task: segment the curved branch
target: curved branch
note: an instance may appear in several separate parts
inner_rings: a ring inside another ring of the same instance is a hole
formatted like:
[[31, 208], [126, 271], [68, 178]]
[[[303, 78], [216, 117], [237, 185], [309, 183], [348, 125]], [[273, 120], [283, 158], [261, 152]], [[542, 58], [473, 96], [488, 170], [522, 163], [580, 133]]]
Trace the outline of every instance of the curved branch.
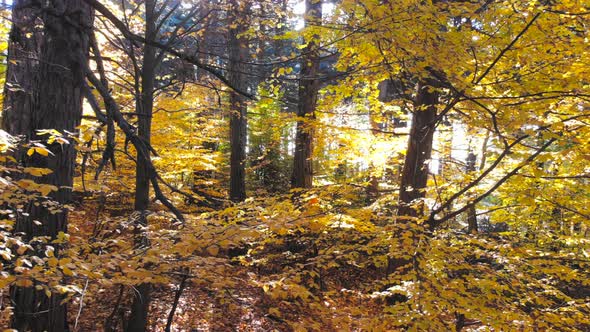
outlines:
[[[523, 162], [501, 178], [500, 180], [484, 193], [479, 196], [461, 208], [445, 216], [440, 219], [435, 219], [433, 213], [431, 213], [430, 218], [428, 222], [430, 229], [433, 230], [440, 225], [446, 221], [464, 212], [472, 206], [472, 205], [476, 204], [491, 194], [513, 176], [517, 174], [523, 167], [531, 162], [535, 159], [553, 143], [557, 139], [552, 138], [539, 148], [536, 152], [531, 155]], [[451, 201], [449, 200], [447, 203]]]
[[237, 93], [244, 96], [249, 99], [254, 99], [254, 95], [236, 87], [225, 77], [221, 71], [200, 61], [197, 57], [183, 53], [167, 45], [154, 40], [149, 40], [142, 36], [135, 34], [129, 30], [125, 24], [120, 20], [108, 9], [102, 4], [96, 0], [83, 0], [109, 20], [125, 37], [132, 41], [138, 42], [158, 48], [169, 53], [206, 71], [213, 75]]
[[179, 221], [184, 222], [184, 218], [182, 214], [170, 201], [163, 193], [158, 182], [158, 174], [150, 159], [147, 151], [150, 149], [141, 138], [137, 136], [131, 125], [126, 121], [119, 108], [116, 102], [110, 94], [107, 87], [104, 86], [101, 81], [97, 78], [88, 65], [86, 65], [86, 77], [98, 91], [104, 100], [105, 108], [112, 114], [113, 119], [125, 134], [127, 139], [134, 145], [141, 159], [136, 162], [144, 162], [147, 167], [148, 173], [156, 198], [174, 214]]

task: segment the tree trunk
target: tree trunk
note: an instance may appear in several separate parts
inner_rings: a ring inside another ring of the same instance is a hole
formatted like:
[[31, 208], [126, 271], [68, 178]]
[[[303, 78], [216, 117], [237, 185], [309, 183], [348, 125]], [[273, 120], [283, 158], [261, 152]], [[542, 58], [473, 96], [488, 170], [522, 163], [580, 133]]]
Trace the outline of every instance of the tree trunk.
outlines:
[[[297, 125], [295, 143], [295, 151], [293, 169], [291, 184], [292, 188], [311, 188], [313, 184], [313, 170], [312, 163], [313, 141], [313, 126], [309, 121], [315, 119], [315, 111], [320, 83], [317, 77], [319, 70], [319, 51], [314, 37], [308, 43], [303, 52], [301, 67], [301, 71], [298, 94], [299, 100], [297, 111], [298, 120]], [[305, 25], [320, 25], [322, 18], [322, 5], [321, 0], [306, 0]]]
[[[157, 65], [157, 49], [145, 43], [143, 53], [143, 61], [141, 71], [141, 93], [137, 96], [136, 109], [138, 116], [138, 136], [144, 142], [146, 147], [151, 144], [151, 129], [153, 106], [155, 76]], [[150, 170], [147, 163], [143, 162], [143, 156], [150, 158], [150, 150], [145, 148], [143, 152], [138, 151], [136, 161], [136, 183], [134, 209], [139, 214], [135, 221], [136, 247], [144, 247], [149, 245], [145, 232], [147, 225], [147, 211], [149, 207], [150, 181]], [[151, 299], [151, 284], [144, 283], [137, 286], [133, 293], [134, 295], [130, 316], [126, 328], [127, 332], [142, 332], [147, 330], [149, 304]], [[145, 0], [145, 34], [146, 40], [155, 40], [157, 32], [156, 0]]]
[[[475, 204], [471, 204], [467, 211], [468, 233], [477, 233], [478, 231], [476, 208]], [[473, 173], [476, 169], [475, 165], [476, 163], [476, 156], [474, 153], [470, 152], [468, 155], [466, 162], [466, 169], [467, 173]]]
[[431, 156], [433, 141], [433, 135], [435, 130], [436, 106], [438, 102], [438, 94], [434, 89], [432, 82], [426, 80], [418, 83], [418, 92], [415, 103], [415, 108], [413, 113], [408, 145], [401, 177], [398, 217], [421, 217], [423, 214], [423, 200], [428, 178], [429, 171], [427, 161]]
[[[37, 60], [41, 52], [42, 32], [35, 23], [34, 9], [28, 7], [22, 8], [24, 0], [15, 0], [13, 4], [12, 23], [9, 39], [6, 78], [4, 89], [4, 98], [2, 120], [2, 128], [13, 135], [22, 135], [27, 141], [33, 136], [34, 129], [31, 123], [35, 106], [35, 100], [37, 92], [36, 79], [39, 64]], [[22, 156], [16, 159], [21, 161]]]
[[[156, 48], [145, 43], [143, 55], [143, 61], [141, 71], [141, 91], [139, 96], [137, 96], [136, 111], [138, 115], [138, 120], [137, 125], [138, 135], [148, 146], [151, 142], [151, 129], [153, 106], [154, 91], [155, 73], [157, 64], [156, 57]], [[135, 206], [135, 210], [140, 211], [146, 210], [149, 206], [150, 176], [146, 163], [141, 162], [142, 156], [137, 152], [136, 175]], [[153, 40], [155, 37], [156, 24], [155, 11], [155, 0], [148, 0], [145, 2], [146, 10], [146, 40]], [[149, 157], [150, 152], [147, 148], [145, 152]]]
[[[230, 168], [230, 199], [235, 202], [243, 201], [246, 197], [245, 170], [246, 148], [247, 122], [246, 114], [247, 108], [245, 97], [233, 91], [230, 94], [230, 143], [231, 147]], [[231, 1], [232, 11], [230, 15], [236, 26], [229, 29], [228, 40], [229, 55], [230, 59], [228, 77], [232, 85], [243, 91], [246, 91], [246, 78], [244, 74], [245, 67], [243, 62], [247, 60], [248, 56], [248, 44], [246, 39], [242, 34], [247, 30], [239, 15], [240, 9], [237, 1]]]
[[[377, 200], [379, 196], [379, 179], [375, 173], [377, 172], [373, 163], [374, 162], [370, 162], [368, 171], [369, 177], [367, 186], [366, 190], [367, 198], [367, 204], [371, 204]], [[380, 123], [377, 120], [375, 115], [372, 111], [369, 115], [369, 119], [371, 127], [371, 132], [373, 137], [377, 137], [379, 130]], [[373, 144], [370, 148], [370, 152], [373, 153], [374, 149]], [[380, 97], [381, 102], [382, 101]]]
[[[83, 0], [52, 0], [44, 4], [43, 14], [36, 19], [30, 14], [41, 11], [35, 4], [24, 6], [21, 1], [15, 1], [13, 15], [14, 23], [12, 28], [3, 119], [3, 128], [13, 135], [22, 135], [28, 140], [46, 141], [48, 136], [37, 134], [38, 129], [55, 129], [64, 134], [76, 132], [81, 120], [84, 77], [89, 48], [88, 29], [92, 29], [93, 11]], [[62, 304], [63, 296], [54, 293], [49, 299], [43, 292], [30, 288], [14, 287], [11, 291], [11, 299], [14, 303], [13, 328], [23, 331], [67, 331], [66, 306]], [[69, 138], [69, 144], [47, 144], [51, 154], [47, 156], [34, 155], [27, 157], [21, 151], [18, 155], [25, 166], [52, 169], [52, 173], [38, 179], [38, 182], [57, 186], [59, 190], [49, 195], [51, 199], [61, 204], [71, 203], [76, 153], [75, 141]], [[30, 204], [27, 208], [29, 216], [17, 220], [14, 231], [28, 241], [37, 236], [47, 236], [54, 240], [62, 232], [67, 232], [67, 209], [54, 214], [41, 205]], [[42, 22], [44, 27], [42, 32], [35, 26]], [[56, 256], [60, 249], [54, 245]], [[37, 248], [42, 253], [44, 248]]]

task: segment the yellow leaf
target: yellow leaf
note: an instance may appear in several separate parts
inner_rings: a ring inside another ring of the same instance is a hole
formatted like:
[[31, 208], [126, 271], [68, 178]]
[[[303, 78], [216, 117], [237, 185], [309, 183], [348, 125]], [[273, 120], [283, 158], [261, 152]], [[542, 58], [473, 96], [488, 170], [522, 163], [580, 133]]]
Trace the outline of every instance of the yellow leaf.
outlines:
[[49, 150], [48, 150], [44, 148], [37, 147], [36, 149], [35, 147], [35, 152], [42, 155], [43, 156], [48, 156], [49, 154]]
[[0, 278], [0, 288], [3, 288], [11, 284], [16, 278], [14, 275], [8, 275], [8, 276]]
[[58, 261], [57, 258], [53, 257], [50, 257], [48, 260], [48, 262], [49, 266], [54, 267], [56, 267], [58, 265]]
[[28, 149], [27, 154], [28, 156], [32, 156], [35, 153], [37, 153], [43, 156], [48, 156], [51, 152], [47, 149], [43, 147], [33, 147]]
[[52, 191], [57, 191], [58, 189], [56, 186], [44, 184], [42, 185], [40, 185], [38, 190], [41, 194], [45, 196], [49, 194]]
[[211, 255], [216, 257], [219, 252], [219, 247], [217, 245], [214, 245], [207, 247], [207, 252]]
[[68, 257], [59, 259], [59, 265], [61, 266], [65, 266], [67, 265], [72, 261], [71, 258], [66, 258]]
[[67, 267], [62, 267], [62, 270], [65, 275], [69, 276], [73, 276], [74, 274], [74, 272]]
[[34, 176], [42, 176], [50, 174], [54, 171], [51, 170], [46, 168], [28, 167], [23, 169], [24, 172], [30, 174]]

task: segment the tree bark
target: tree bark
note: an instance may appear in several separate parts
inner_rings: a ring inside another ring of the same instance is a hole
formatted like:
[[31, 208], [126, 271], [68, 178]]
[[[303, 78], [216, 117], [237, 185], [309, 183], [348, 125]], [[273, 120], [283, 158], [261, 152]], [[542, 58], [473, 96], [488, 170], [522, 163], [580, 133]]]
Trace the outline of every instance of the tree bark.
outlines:
[[[4, 88], [4, 98], [2, 120], [2, 128], [13, 135], [21, 135], [27, 142], [32, 137], [34, 129], [31, 123], [35, 106], [37, 75], [39, 63], [38, 59], [41, 52], [42, 30], [36, 27], [36, 17], [33, 9], [25, 5], [25, 0], [15, 0], [13, 4], [12, 19], [12, 26], [10, 31], [7, 63], [6, 82]], [[16, 159], [21, 161], [22, 156]]]
[[[138, 115], [137, 129], [138, 135], [148, 146], [151, 142], [151, 130], [153, 107], [155, 76], [157, 64], [156, 53], [157, 49], [149, 44], [145, 44], [143, 52], [143, 60], [141, 70], [141, 89], [138, 93], [136, 104], [136, 111]], [[140, 211], [146, 210], [149, 206], [149, 193], [150, 191], [149, 172], [144, 162], [136, 162], [136, 169], [135, 210]], [[155, 40], [156, 26], [155, 0], [146, 0], [145, 5], [146, 9], [145, 32], [147, 40]], [[141, 154], [137, 153], [137, 160], [140, 160]], [[149, 156], [150, 150], [144, 152]]]
[[[246, 151], [247, 119], [246, 115], [247, 111], [247, 106], [245, 97], [232, 90], [230, 94], [230, 143], [231, 147], [230, 166], [230, 199], [235, 202], [243, 201], [246, 197], [245, 169]], [[228, 79], [232, 85], [237, 87], [241, 90], [247, 90], [244, 63], [248, 57], [248, 42], [243, 34], [247, 28], [241, 20], [239, 16], [240, 9], [237, 0], [231, 1], [231, 12], [229, 16], [233, 21], [228, 34], [228, 45], [230, 62], [229, 66]]]
[[[13, 2], [13, 17], [14, 23], [12, 27], [2, 123], [5, 130], [14, 135], [20, 135], [27, 141], [46, 141], [48, 136], [37, 134], [39, 129], [56, 129], [63, 135], [76, 132], [81, 120], [84, 79], [89, 47], [88, 30], [92, 28], [93, 12], [83, 0], [52, 0], [45, 3], [42, 12], [37, 3]], [[44, 293], [33, 288], [13, 287], [11, 291], [11, 299], [14, 304], [14, 314], [12, 318], [12, 328], [23, 331], [67, 331], [66, 306], [62, 304], [63, 296], [56, 294], [48, 298]], [[71, 202], [76, 153], [75, 141], [69, 138], [69, 144], [48, 143], [47, 148], [52, 152], [47, 157], [35, 154], [28, 158], [23, 151], [17, 154], [24, 166], [46, 168], [53, 170], [51, 174], [38, 178], [38, 182], [53, 185], [60, 188], [48, 196], [61, 205]], [[67, 232], [67, 209], [53, 213], [41, 205], [37, 206], [31, 203], [27, 208], [28, 217], [17, 218], [15, 233], [28, 240], [38, 236], [47, 236], [54, 240], [62, 232]], [[42, 13], [40, 17], [33, 17], [33, 12]], [[59, 248], [55, 245], [55, 254], [59, 256]], [[44, 248], [36, 248], [42, 253]], [[37, 27], [40, 22], [43, 30]]]
[[[475, 204], [471, 204], [467, 211], [468, 233], [477, 233], [478, 231], [477, 217]], [[474, 172], [476, 169], [475, 165], [477, 156], [473, 153], [471, 151], [468, 155], [466, 162], [466, 172], [470, 173]]]
[[[157, 59], [156, 48], [146, 43], [143, 50], [143, 60], [141, 70], [141, 91], [137, 91], [136, 102], [136, 111], [138, 115], [137, 128], [138, 137], [144, 141], [146, 147], [151, 144], [151, 131], [155, 78], [158, 63]], [[136, 247], [144, 247], [149, 245], [145, 231], [148, 225], [147, 218], [149, 203], [151, 171], [147, 163], [142, 162], [144, 156], [150, 157], [150, 150], [145, 148], [143, 152], [137, 151], [136, 174], [135, 180], [136, 184], [135, 192], [134, 209], [139, 213], [135, 221]], [[136, 287], [131, 308], [131, 313], [126, 328], [127, 332], [141, 332], [147, 330], [149, 305], [151, 300], [151, 283], [142, 283]], [[149, 41], [155, 40], [157, 32], [156, 0], [145, 0], [145, 38]]]
[[[320, 83], [317, 77], [319, 70], [319, 50], [314, 37], [308, 43], [303, 52], [304, 56], [302, 57], [301, 70], [298, 95], [299, 99], [297, 111], [298, 117], [295, 142], [295, 151], [293, 169], [291, 184], [292, 188], [311, 188], [313, 184], [313, 168], [312, 163], [313, 141], [313, 126], [309, 121], [315, 119], [315, 111]], [[305, 25], [320, 25], [322, 18], [322, 5], [321, 0], [306, 0]]]
[[422, 200], [425, 196], [425, 191], [427, 183], [429, 171], [427, 162], [431, 157], [433, 141], [433, 136], [436, 124], [435, 120], [437, 112], [438, 94], [434, 89], [434, 84], [428, 80], [424, 80], [418, 84], [418, 91], [415, 103], [407, 150], [401, 177], [398, 217], [419, 217], [423, 216], [423, 204]]
[[[368, 172], [368, 182], [366, 190], [367, 198], [367, 204], [371, 204], [377, 200], [379, 196], [379, 179], [375, 173], [377, 172], [373, 163], [374, 162], [370, 162]], [[379, 127], [379, 123], [376, 118], [375, 114], [372, 111], [369, 115], [369, 119], [371, 127], [371, 132], [374, 137], [378, 136]], [[370, 148], [372, 154], [374, 150], [373, 144]], [[382, 101], [380, 97], [381, 102]]]

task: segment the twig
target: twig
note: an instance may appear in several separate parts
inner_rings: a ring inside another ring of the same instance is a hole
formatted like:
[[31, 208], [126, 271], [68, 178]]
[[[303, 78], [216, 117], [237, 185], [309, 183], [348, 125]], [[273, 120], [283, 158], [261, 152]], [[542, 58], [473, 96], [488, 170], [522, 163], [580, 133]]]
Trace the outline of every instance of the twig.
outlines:
[[[492, 193], [502, 185], [509, 179], [520, 171], [524, 166], [528, 164], [534, 160], [554, 142], [557, 140], [553, 138], [549, 140], [534, 153], [531, 155], [523, 162], [501, 178], [500, 180], [484, 193], [479, 196], [461, 208], [439, 219], [435, 219], [435, 214], [440, 212], [440, 208], [432, 212], [430, 216], [428, 224], [431, 230], [433, 230], [444, 222], [466, 211], [470, 206], [475, 204], [479, 202], [488, 196]], [[450, 199], [447, 203], [453, 202]], [[467, 190], [463, 191], [463, 193]]]
[[489, 73], [504, 55], [508, 51], [513, 47], [515, 43], [519, 40], [539, 17], [541, 15], [541, 11], [532, 18], [518, 35], [503, 49], [477, 80], [475, 80], [474, 84], [479, 84]]
[[165, 332], [170, 332], [170, 331], [174, 316], [176, 310], [179, 302], [179, 300], [186, 286], [190, 271], [186, 271], [186, 274], [183, 274], [182, 277], [178, 290], [175, 293], [174, 301], [173, 302], [172, 307], [169, 313], [165, 329]]
[[82, 291], [80, 299], [80, 303], [78, 311], [76, 317], [74, 327], [74, 331], [77, 331], [78, 321], [79, 323], [79, 318], [81, 314], [83, 306], [83, 302], [84, 298], [89, 282], [88, 278], [86, 278], [86, 280], [84, 288]]

